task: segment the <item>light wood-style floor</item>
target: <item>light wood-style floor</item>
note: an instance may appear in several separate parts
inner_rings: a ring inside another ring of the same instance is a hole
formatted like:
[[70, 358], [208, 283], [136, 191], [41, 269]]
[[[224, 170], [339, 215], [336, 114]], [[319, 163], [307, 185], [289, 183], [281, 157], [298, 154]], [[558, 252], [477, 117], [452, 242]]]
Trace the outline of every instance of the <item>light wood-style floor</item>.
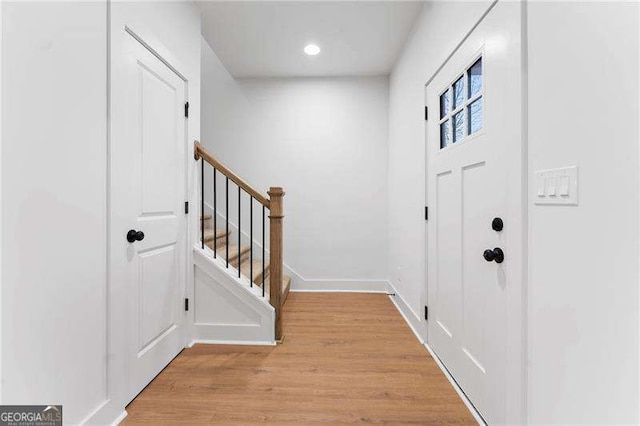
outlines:
[[127, 407], [128, 415], [123, 424], [217, 424], [286, 423], [299, 425], [351, 423], [476, 424], [472, 416], [425, 348], [420, 345], [399, 313], [385, 294], [318, 293], [291, 293], [284, 308], [284, 343], [275, 347], [200, 345], [185, 350]]

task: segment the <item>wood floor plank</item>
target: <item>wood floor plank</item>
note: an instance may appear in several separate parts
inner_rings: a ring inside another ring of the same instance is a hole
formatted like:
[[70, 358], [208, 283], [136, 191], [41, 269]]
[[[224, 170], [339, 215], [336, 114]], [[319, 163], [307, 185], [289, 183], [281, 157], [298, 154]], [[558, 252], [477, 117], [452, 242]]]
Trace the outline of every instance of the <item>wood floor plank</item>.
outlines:
[[477, 424], [471, 414], [424, 347], [419, 343], [386, 295], [376, 294], [321, 293], [291, 293], [284, 308], [284, 343], [275, 347], [220, 345], [197, 345], [182, 352], [127, 408], [128, 415], [123, 424], [245, 424], [264, 423], [306, 425], [355, 423], [466, 425]]

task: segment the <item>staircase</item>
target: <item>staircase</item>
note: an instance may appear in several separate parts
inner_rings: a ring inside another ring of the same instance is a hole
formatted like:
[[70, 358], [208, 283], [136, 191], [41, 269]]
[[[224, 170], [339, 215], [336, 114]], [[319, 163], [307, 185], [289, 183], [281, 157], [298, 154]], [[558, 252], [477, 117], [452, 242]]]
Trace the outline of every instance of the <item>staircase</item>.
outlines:
[[[274, 326], [268, 329], [276, 341], [282, 341], [282, 307], [288, 295], [291, 283], [291, 278], [283, 274], [283, 199], [285, 194], [281, 187], [271, 187], [266, 196], [259, 192], [219, 161], [198, 142], [194, 143], [194, 159], [200, 162], [200, 222], [199, 255], [208, 261], [215, 260], [212, 264], [218, 270], [208, 270], [212, 274], [226, 274], [235, 278], [235, 285], [243, 286], [248, 282], [250, 299], [243, 299], [246, 306], [253, 305], [263, 307], [257, 309], [264, 313], [265, 302], [268, 301], [271, 318], [268, 323]], [[233, 213], [235, 222], [236, 236], [232, 239], [230, 227], [230, 194], [237, 194], [237, 210]], [[254, 206], [261, 209], [261, 245], [254, 236]], [[209, 210], [213, 214], [205, 214], [205, 187], [212, 183], [206, 192], [212, 195]], [[249, 202], [249, 215], [241, 215], [242, 199]], [[208, 170], [212, 170], [211, 179], [205, 185], [205, 176]], [[220, 298], [216, 296], [206, 306], [220, 302]], [[239, 287], [227, 287], [227, 291], [236, 292]], [[268, 249], [265, 238], [267, 228], [269, 234]], [[228, 310], [232, 305], [225, 305], [223, 310]], [[257, 254], [256, 245], [261, 251]], [[236, 186], [230, 188], [230, 183]]]
[[[204, 239], [205, 245], [215, 252], [221, 259], [226, 260], [227, 256], [226, 246], [229, 241], [228, 252], [229, 265], [237, 269], [240, 262], [240, 272], [243, 277], [250, 279], [253, 284], [259, 287], [265, 286], [265, 293], [269, 292], [270, 285], [269, 274], [270, 267], [269, 260], [265, 259], [263, 273], [263, 263], [261, 259], [257, 259], [251, 260], [251, 247], [247, 246], [241, 246], [239, 250], [237, 244], [232, 244], [233, 239], [231, 230], [227, 235], [226, 229], [220, 228], [214, 231], [213, 226], [213, 219], [211, 214], [206, 214], [203, 216], [204, 228]], [[281, 283], [281, 295], [280, 301], [283, 306], [290, 291], [291, 277], [284, 274]]]

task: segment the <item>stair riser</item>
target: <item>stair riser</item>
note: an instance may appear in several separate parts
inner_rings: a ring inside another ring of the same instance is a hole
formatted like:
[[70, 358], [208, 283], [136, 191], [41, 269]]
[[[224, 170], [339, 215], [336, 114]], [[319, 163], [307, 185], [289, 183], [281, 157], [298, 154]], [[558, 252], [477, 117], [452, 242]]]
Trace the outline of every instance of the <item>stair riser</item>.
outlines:
[[[246, 262], [250, 261], [250, 252], [248, 251], [241, 256], [242, 264], [243, 264]], [[238, 260], [237, 258], [230, 260], [230, 265], [231, 265], [235, 268], [237, 268], [238, 264]]]
[[[217, 253], [218, 257], [225, 259], [226, 257], [226, 237], [220, 237], [216, 240], [217, 244]], [[238, 262], [237, 255], [235, 250], [235, 246], [230, 241], [229, 249], [230, 263], [229, 261], [230, 266], [236, 267]], [[248, 261], [250, 254], [248, 250], [242, 254], [242, 262]], [[205, 244], [213, 251], [213, 241], [209, 241]]]
[[[256, 273], [255, 269], [254, 271], [254, 281], [253, 279], [254, 284], [261, 286], [262, 284], [262, 271], [260, 270]], [[265, 265], [265, 277], [264, 279], [265, 283], [268, 282], [269, 274], [269, 269], [268, 265], [269, 264]]]
[[[260, 272], [256, 277], [254, 281], [255, 284], [261, 285], [263, 280], [262, 279], [262, 271], [260, 271]], [[269, 274], [269, 269], [268, 265], [265, 265], [265, 275], [264, 280], [265, 282], [268, 280]]]
[[[253, 277], [252, 281], [257, 285], [262, 285], [262, 276], [263, 272], [262, 267], [262, 260], [254, 258], [253, 262], [251, 262], [250, 254], [247, 259], [243, 258], [242, 264], [241, 271], [242, 276], [246, 278]], [[268, 279], [269, 269], [269, 265], [268, 261], [264, 264], [265, 270], [265, 280]]]
[[[220, 252], [220, 247], [224, 247], [226, 245], [227, 237], [225, 236], [221, 236], [216, 239], [216, 245], [218, 249], [218, 252]], [[213, 239], [208, 239], [210, 240], [205, 240], [206, 245], [211, 249], [213, 250], [214, 246], [213, 241]]]
[[[243, 277], [248, 278], [253, 271], [253, 283], [257, 285], [262, 285], [262, 265], [260, 261], [254, 258], [254, 266], [252, 272], [250, 266], [251, 261], [250, 257], [250, 253], [248, 253], [242, 257], [242, 263], [241, 272]], [[265, 282], [269, 276], [269, 265], [268, 260], [265, 265]], [[232, 265], [237, 268], [237, 261], [233, 260]]]
[[[285, 276], [282, 281], [281, 284], [281, 303], [284, 304], [288, 295], [290, 291], [291, 282], [291, 278], [287, 276]], [[269, 279], [265, 282], [267, 293], [270, 292], [270, 286], [271, 284]]]

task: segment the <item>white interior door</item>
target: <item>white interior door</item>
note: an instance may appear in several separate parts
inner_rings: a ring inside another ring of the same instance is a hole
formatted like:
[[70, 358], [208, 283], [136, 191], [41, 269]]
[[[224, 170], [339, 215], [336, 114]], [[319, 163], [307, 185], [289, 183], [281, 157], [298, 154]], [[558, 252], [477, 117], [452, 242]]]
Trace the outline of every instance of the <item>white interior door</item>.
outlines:
[[[521, 144], [519, 5], [498, 3], [480, 23], [426, 86], [426, 100], [429, 111], [427, 123], [427, 197], [431, 212], [428, 223], [428, 342], [482, 416], [490, 425], [506, 422], [507, 330], [507, 289], [513, 276], [508, 273], [511, 258], [519, 258], [522, 248], [510, 241], [509, 233], [521, 225], [519, 218], [511, 213], [522, 203], [519, 193], [510, 191], [513, 166], [521, 161], [516, 151], [509, 146]], [[496, 218], [501, 218], [503, 225], [502, 231], [498, 225]], [[501, 263], [500, 250], [505, 257]]]
[[[127, 33], [123, 33], [122, 48], [114, 70], [113, 89], [114, 133], [112, 139], [112, 166], [113, 262], [114, 278], [124, 281], [123, 288], [127, 296], [127, 361], [129, 382], [127, 392], [130, 401], [184, 348], [183, 329], [184, 318], [186, 224], [184, 209], [186, 179], [185, 174], [186, 126], [184, 112], [187, 90], [185, 81], [148, 49]], [[130, 231], [134, 231], [131, 236], [132, 242], [127, 238]]]

